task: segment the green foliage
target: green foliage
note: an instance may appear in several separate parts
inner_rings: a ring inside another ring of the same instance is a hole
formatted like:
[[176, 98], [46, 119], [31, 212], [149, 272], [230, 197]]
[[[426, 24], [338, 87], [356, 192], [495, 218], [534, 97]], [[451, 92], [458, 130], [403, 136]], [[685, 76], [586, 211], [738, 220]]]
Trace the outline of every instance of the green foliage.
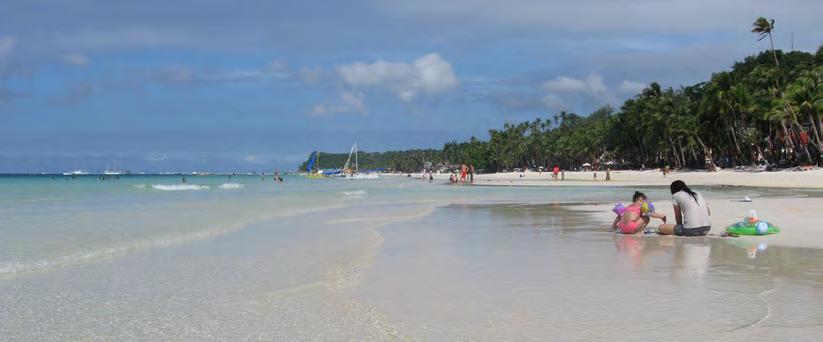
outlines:
[[[557, 165], [564, 169], [574, 169], [585, 163], [602, 166], [608, 163], [614, 167], [713, 167], [718, 164], [723, 167], [767, 163], [783, 166], [820, 162], [823, 155], [823, 66], [821, 62], [823, 46], [816, 54], [770, 50], [735, 63], [731, 70], [716, 73], [707, 81], [692, 86], [677, 88], [664, 88], [654, 82], [632, 98], [625, 101], [617, 113], [612, 107], [603, 107], [586, 116], [565, 112], [527, 122], [506, 124], [500, 129], [491, 129], [486, 141], [474, 137], [464, 142], [450, 141], [440, 150], [415, 150], [360, 154], [361, 169], [382, 167], [404, 172], [418, 172], [425, 168], [458, 168], [461, 164], [474, 165], [478, 171], [490, 172], [520, 168], [550, 168]], [[322, 154], [320, 163], [323, 168], [341, 168], [349, 154]], [[769, 34], [773, 28], [773, 22], [758, 20], [755, 24], [758, 34]]]

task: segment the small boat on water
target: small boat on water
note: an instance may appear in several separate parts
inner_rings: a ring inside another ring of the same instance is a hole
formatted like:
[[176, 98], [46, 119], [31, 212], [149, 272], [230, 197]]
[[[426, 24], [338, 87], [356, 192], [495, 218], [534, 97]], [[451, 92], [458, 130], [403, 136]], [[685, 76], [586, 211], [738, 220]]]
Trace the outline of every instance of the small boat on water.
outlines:
[[114, 165], [114, 169], [109, 169], [109, 165], [107, 162], [106, 166], [106, 170], [103, 173], [103, 175], [122, 175], [125, 173], [122, 171], [118, 171], [116, 161], [115, 161]]
[[81, 170], [72, 170], [74, 171], [65, 172], [61, 173], [65, 176], [73, 176], [84, 175], [88, 175], [89, 173], [85, 171]]

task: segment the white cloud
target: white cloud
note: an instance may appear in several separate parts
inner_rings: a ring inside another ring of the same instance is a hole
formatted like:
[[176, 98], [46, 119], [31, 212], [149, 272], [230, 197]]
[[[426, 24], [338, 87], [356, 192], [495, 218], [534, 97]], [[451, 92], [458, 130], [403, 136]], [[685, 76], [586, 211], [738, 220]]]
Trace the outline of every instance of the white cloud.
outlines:
[[544, 83], [543, 88], [549, 91], [556, 92], [576, 92], [585, 91], [587, 87], [586, 83], [582, 80], [568, 77], [564, 76], [560, 76], [553, 80]]
[[337, 67], [337, 71], [343, 82], [349, 86], [357, 88], [381, 88], [388, 89], [403, 101], [409, 102], [421, 93], [435, 95], [449, 90], [457, 86], [459, 82], [450, 63], [444, 60], [437, 53], [430, 53], [419, 58], [410, 63], [379, 60], [370, 64], [359, 62]]
[[588, 76], [586, 80], [587, 87], [589, 92], [593, 95], [598, 96], [607, 96], [608, 88], [604, 85], [602, 77], [598, 74], [593, 73]]
[[641, 91], [646, 88], [646, 84], [641, 82], [637, 82], [628, 80], [624, 80], [618, 88], [618, 91], [625, 94], [635, 94]]
[[349, 113], [368, 114], [368, 108], [365, 103], [365, 94], [361, 92], [344, 91], [338, 95], [338, 97], [332, 100], [327, 103], [315, 105], [306, 115], [314, 117], [327, 116], [331, 116], [337, 113]]
[[598, 74], [592, 73], [585, 79], [578, 79], [565, 76], [560, 76], [553, 80], [543, 83], [542, 88], [550, 92], [576, 92], [587, 93], [593, 96], [597, 97], [605, 95], [608, 91], [608, 89], [603, 82], [602, 77]]
[[561, 97], [556, 94], [548, 93], [542, 98], [542, 102], [549, 108], [553, 110], [564, 110], [568, 109], [566, 104]]
[[592, 73], [584, 79], [573, 78], [566, 76], [560, 76], [552, 80], [543, 83], [541, 87], [545, 92], [543, 99], [543, 103], [552, 109], [559, 110], [564, 110], [569, 109], [567, 103], [572, 99], [574, 103], [586, 103], [598, 106], [606, 104], [617, 104], [618, 100], [604, 83], [603, 79], [598, 73]]
[[84, 55], [77, 53], [70, 53], [63, 56], [63, 61], [67, 64], [79, 67], [85, 67], [89, 62], [89, 58]]

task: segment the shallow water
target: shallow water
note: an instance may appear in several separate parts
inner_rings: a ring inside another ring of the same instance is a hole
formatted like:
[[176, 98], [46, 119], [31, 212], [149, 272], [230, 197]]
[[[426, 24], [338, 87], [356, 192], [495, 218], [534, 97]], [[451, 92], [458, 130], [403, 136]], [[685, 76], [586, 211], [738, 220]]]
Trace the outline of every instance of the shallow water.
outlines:
[[[123, 176], [118, 180], [32, 176], [0, 178], [0, 334], [0, 340], [378, 340], [618, 339], [805, 339], [821, 332], [821, 251], [748, 245], [735, 239], [634, 237], [615, 235], [587, 224], [585, 213], [566, 211], [560, 203], [622, 201], [634, 188], [532, 188], [447, 186], [402, 178], [374, 180], [309, 180], [290, 176], [281, 184], [255, 176], [188, 177], [184, 185], [180, 176]], [[818, 196], [820, 192], [739, 188], [701, 189], [708, 198], [739, 198], [743, 196]], [[666, 197], [665, 187], [640, 188], [653, 199]], [[677, 335], [688, 328], [690, 336]]]
[[616, 235], [586, 224], [586, 215], [565, 210], [559, 205], [453, 205], [444, 207], [424, 219], [381, 230], [386, 242], [356, 291], [358, 296], [381, 310], [399, 331], [420, 340], [715, 340], [736, 340], [744, 337], [759, 340], [813, 340], [823, 332], [823, 316], [820, 308], [823, 298], [823, 251], [751, 245], [731, 238], [692, 238]]

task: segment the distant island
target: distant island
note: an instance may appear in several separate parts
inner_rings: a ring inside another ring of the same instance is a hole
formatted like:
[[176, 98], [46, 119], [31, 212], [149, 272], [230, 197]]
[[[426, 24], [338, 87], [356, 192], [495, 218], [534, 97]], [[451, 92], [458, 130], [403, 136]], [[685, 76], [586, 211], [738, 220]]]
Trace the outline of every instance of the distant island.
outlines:
[[[814, 54], [800, 51], [768, 50], [735, 63], [731, 70], [716, 73], [707, 81], [676, 89], [653, 83], [632, 98], [625, 101], [618, 112], [606, 105], [585, 116], [563, 111], [552, 116], [515, 124], [507, 123], [500, 129], [491, 129], [487, 140], [473, 137], [467, 141], [445, 143], [442, 149], [418, 149], [399, 151], [360, 153], [360, 166], [365, 169], [384, 169], [397, 172], [419, 172], [423, 170], [451, 169], [462, 164], [472, 164], [481, 172], [509, 171], [518, 168], [538, 169], [556, 165], [572, 170], [588, 163], [594, 168], [615, 168], [632, 169], [665, 167], [705, 169], [728, 168], [747, 165], [758, 165], [768, 170], [805, 165], [821, 165], [823, 157], [823, 44]], [[341, 168], [348, 157], [348, 153], [321, 153], [322, 168]], [[771, 29], [758, 27], [761, 18], [755, 22], [755, 33]], [[306, 170], [306, 161], [299, 169]]]

